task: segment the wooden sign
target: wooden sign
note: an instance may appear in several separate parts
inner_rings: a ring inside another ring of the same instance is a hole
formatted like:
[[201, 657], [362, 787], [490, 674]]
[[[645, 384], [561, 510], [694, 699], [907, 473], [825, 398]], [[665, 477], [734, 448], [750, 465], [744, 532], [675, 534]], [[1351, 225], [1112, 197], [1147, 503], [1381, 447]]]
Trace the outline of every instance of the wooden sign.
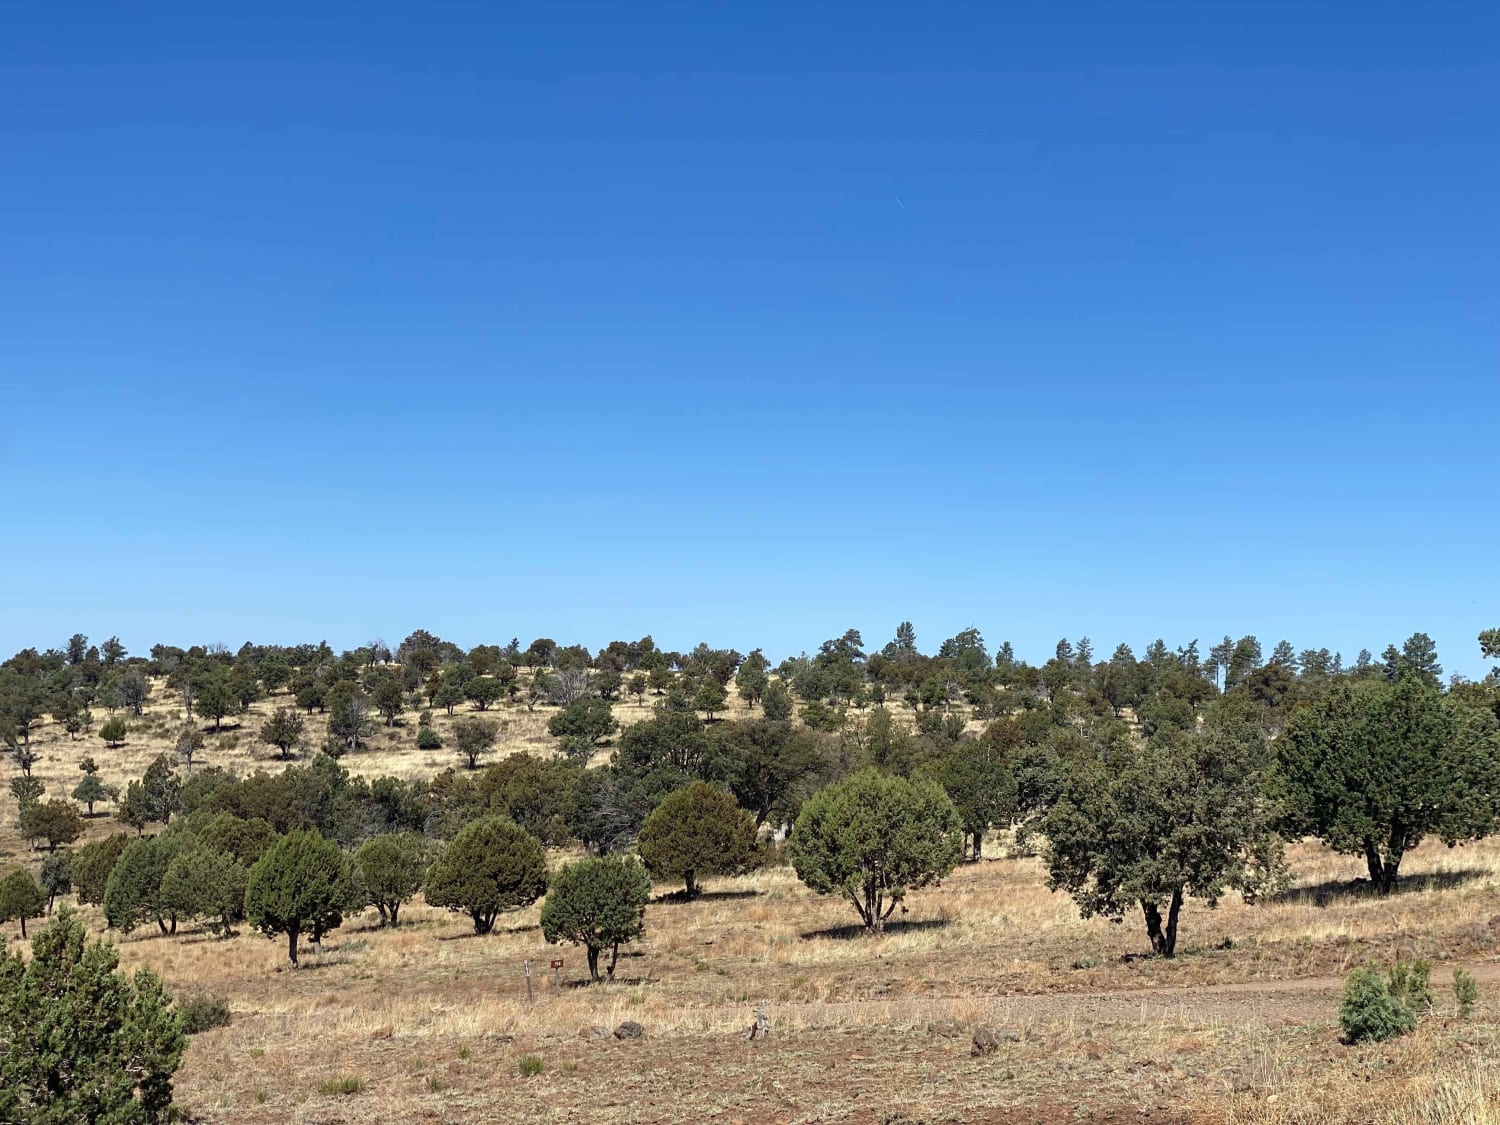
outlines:
[[550, 962], [550, 968], [555, 970], [560, 969], [565, 965], [563, 959], [555, 959]]

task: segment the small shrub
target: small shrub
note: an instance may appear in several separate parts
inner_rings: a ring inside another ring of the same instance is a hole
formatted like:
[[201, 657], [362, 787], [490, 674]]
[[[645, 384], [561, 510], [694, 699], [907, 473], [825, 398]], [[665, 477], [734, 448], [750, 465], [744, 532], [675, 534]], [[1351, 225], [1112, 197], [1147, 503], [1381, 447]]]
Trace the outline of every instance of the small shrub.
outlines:
[[1378, 969], [1366, 966], [1354, 970], [1347, 979], [1339, 1012], [1339, 1019], [1348, 1043], [1355, 1044], [1368, 1041], [1384, 1041], [1411, 1031], [1416, 1023], [1415, 1013], [1407, 1003], [1393, 994], [1390, 982]]
[[1430, 982], [1431, 963], [1424, 959], [1416, 959], [1411, 961], [1398, 961], [1390, 972], [1390, 990], [1393, 997], [1407, 1005], [1415, 1013], [1422, 1013], [1433, 1008], [1434, 1000]]
[[359, 1076], [346, 1075], [322, 1081], [317, 1088], [319, 1093], [326, 1096], [351, 1096], [362, 1092], [366, 1085], [365, 1081]]
[[440, 749], [442, 745], [441, 739], [434, 729], [426, 726], [419, 728], [417, 735], [417, 745], [420, 750], [433, 750]]
[[1453, 989], [1457, 1005], [1457, 1013], [1460, 1019], [1470, 1019], [1478, 997], [1478, 987], [1475, 978], [1462, 968], [1455, 968], [1453, 975]]
[[447, 1089], [448, 1083], [438, 1075], [434, 1074], [427, 1077], [426, 1084], [429, 1091], [435, 1093], [440, 1093]]
[[231, 1012], [224, 998], [204, 995], [186, 997], [178, 1003], [177, 1008], [182, 1020], [183, 1029], [186, 1034], [193, 1035], [219, 1027], [227, 1026], [231, 1021]]
[[541, 1074], [545, 1068], [541, 1058], [532, 1054], [522, 1055], [519, 1061], [519, 1071], [522, 1077], [531, 1077]]

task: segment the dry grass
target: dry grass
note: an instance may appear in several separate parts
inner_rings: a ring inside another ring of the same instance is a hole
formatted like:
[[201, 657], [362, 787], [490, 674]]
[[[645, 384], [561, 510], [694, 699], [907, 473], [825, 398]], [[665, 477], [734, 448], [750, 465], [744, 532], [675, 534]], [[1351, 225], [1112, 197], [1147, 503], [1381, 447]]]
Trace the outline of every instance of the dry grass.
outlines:
[[[119, 942], [124, 966], [150, 965], [176, 990], [226, 996], [235, 1022], [194, 1038], [179, 1084], [182, 1103], [208, 1120], [244, 1122], [468, 1121], [582, 1119], [603, 1122], [729, 1119], [751, 1107], [787, 1120], [1003, 1120], [1018, 1105], [1045, 1122], [1075, 1103], [1106, 1121], [1123, 1107], [1146, 1107], [1168, 1119], [1247, 1122], [1490, 1122], [1495, 1106], [1496, 964], [1475, 964], [1483, 995], [1475, 1022], [1459, 1024], [1442, 1008], [1411, 1038], [1375, 1048], [1344, 1049], [1336, 1040], [1336, 981], [1323, 975], [1361, 951], [1460, 949], [1479, 962], [1476, 923], [1494, 909], [1500, 844], [1459, 849], [1424, 848], [1410, 860], [1415, 872], [1483, 871], [1455, 885], [1419, 886], [1389, 901], [1335, 895], [1320, 907], [1306, 893], [1259, 908], [1227, 903], [1215, 912], [1190, 904], [1182, 956], [1173, 962], [1145, 959], [1139, 922], [1081, 921], [1067, 899], [1045, 891], [1035, 859], [998, 859], [960, 869], [941, 886], [914, 896], [911, 915], [878, 939], [848, 933], [855, 914], [840, 902], [811, 896], [785, 868], [716, 883], [695, 903], [658, 899], [647, 910], [647, 938], [623, 958], [616, 983], [586, 988], [580, 952], [544, 944], [533, 908], [503, 919], [499, 933], [475, 938], [465, 919], [415, 903], [399, 931], [378, 931], [369, 915], [349, 922], [303, 970], [281, 970], [282, 944], [248, 934], [224, 941], [193, 933], [173, 939], [139, 933]], [[990, 1059], [969, 1056], [971, 1028], [1007, 1026], [1021, 1037]], [[1352, 874], [1343, 861], [1302, 845], [1294, 857], [1320, 881]], [[739, 1035], [763, 1006], [775, 1028], [769, 1042], [749, 1044]], [[638, 1043], [590, 1037], [629, 1018], [647, 1029]], [[554, 996], [546, 962], [560, 953], [567, 962], [560, 994]], [[319, 1089], [352, 1076], [360, 1092], [332, 1097]], [[521, 1076], [522, 1055], [543, 1060], [541, 1074]], [[522, 963], [532, 961], [534, 1001], [527, 1003]], [[1365, 1113], [1375, 1091], [1387, 1116]], [[1445, 1005], [1446, 973], [1434, 976]]]
[[[118, 942], [124, 966], [152, 966], [175, 991], [226, 997], [234, 1022], [194, 1038], [178, 1081], [180, 1103], [207, 1122], [555, 1121], [616, 1122], [774, 1120], [872, 1122], [1138, 1120], [1286, 1125], [1490, 1124], [1500, 1120], [1493, 915], [1500, 914], [1500, 841], [1449, 849], [1430, 843], [1409, 858], [1403, 892], [1383, 900], [1350, 891], [1360, 863], [1306, 843], [1291, 849], [1297, 888], [1255, 908], [1232, 900], [1211, 911], [1190, 901], [1177, 960], [1149, 960], [1140, 921], [1081, 920], [1068, 898], [1047, 892], [1038, 860], [1005, 856], [1004, 841], [991, 840], [987, 860], [913, 896], [910, 913], [878, 939], [854, 934], [852, 909], [808, 893], [785, 867], [712, 884], [697, 902], [655, 901], [647, 909], [647, 937], [622, 958], [616, 983], [586, 988], [581, 952], [544, 944], [533, 907], [502, 920], [500, 933], [474, 938], [465, 919], [414, 902], [398, 931], [376, 930], [372, 914], [350, 920], [300, 971], [282, 970], [283, 945], [248, 933], [223, 942], [196, 932], [169, 939], [140, 932]], [[1355, 963], [1401, 955], [1434, 958], [1440, 1007], [1413, 1036], [1386, 1045], [1344, 1048], [1334, 1018], [1340, 976]], [[166, 743], [177, 722], [165, 700], [115, 753], [43, 730], [38, 771], [54, 794], [72, 788], [83, 752], [94, 753], [112, 784], [137, 774]], [[416, 775], [454, 762], [446, 752], [417, 752], [414, 721], [343, 761], [357, 773]], [[1453, 1019], [1447, 963], [1466, 962], [1481, 982], [1480, 1006], [1472, 1023]], [[543, 713], [511, 708], [506, 750], [551, 748]], [[245, 736], [202, 759], [238, 769], [279, 767]], [[975, 1026], [1009, 1027], [1019, 1038], [988, 1058], [969, 1055]], [[771, 1017], [772, 1038], [754, 1044], [740, 1037], [759, 1006]], [[630, 1018], [647, 1028], [639, 1042], [592, 1036]], [[546, 963], [560, 954], [568, 964], [555, 996]], [[624, 722], [650, 713], [629, 702], [616, 708]], [[522, 963], [532, 961], [534, 1000], [527, 1003]], [[523, 1076], [521, 1058], [535, 1055], [543, 1070]], [[257, 727], [266, 702], [240, 728]]]

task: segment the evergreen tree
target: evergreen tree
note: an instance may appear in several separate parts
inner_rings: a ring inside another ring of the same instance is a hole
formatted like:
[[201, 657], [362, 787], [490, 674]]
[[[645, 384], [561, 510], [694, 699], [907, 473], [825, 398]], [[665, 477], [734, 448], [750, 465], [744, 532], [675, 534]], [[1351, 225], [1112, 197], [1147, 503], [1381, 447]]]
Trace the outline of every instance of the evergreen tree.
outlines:
[[348, 863], [337, 844], [313, 830], [295, 830], [286, 834], [261, 857], [250, 871], [245, 898], [246, 913], [252, 926], [268, 937], [287, 936], [289, 964], [297, 967], [299, 940], [304, 931], [312, 935], [316, 952], [321, 953], [321, 936], [342, 924], [344, 911], [358, 901]]
[[131, 979], [117, 972], [118, 958], [111, 944], [87, 941], [83, 926], [67, 911], [34, 938], [29, 962], [16, 953], [0, 952], [0, 1121], [47, 1125], [95, 1122], [111, 1125], [151, 1125], [171, 1119], [172, 1078], [182, 1058], [186, 1040], [180, 1022], [158, 977], [142, 968]]
[[753, 818], [736, 804], [732, 796], [705, 782], [696, 782], [669, 794], [644, 822], [639, 833], [638, 851], [654, 879], [674, 878], [683, 880], [687, 898], [698, 893], [698, 877], [740, 871], [752, 863], [755, 853], [756, 828]]
[[598, 857], [564, 866], [552, 882], [542, 907], [540, 921], [544, 936], [549, 943], [568, 941], [585, 947], [592, 981], [599, 981], [599, 955], [606, 947], [612, 951], [606, 974], [613, 979], [621, 945], [638, 939], [644, 932], [644, 915], [651, 888], [650, 877], [638, 861], [627, 857]]
[[546, 857], [540, 842], [505, 817], [485, 817], [466, 826], [432, 865], [427, 877], [425, 896], [429, 904], [470, 914], [476, 934], [490, 933], [500, 912], [530, 905], [547, 891]]
[[868, 768], [818, 792], [801, 810], [790, 840], [789, 853], [798, 877], [817, 894], [841, 894], [852, 903], [868, 931], [880, 932], [892, 912], [905, 901], [909, 891], [926, 886], [950, 872], [963, 859], [964, 828], [952, 804], [940, 786], [928, 778], [901, 779]]

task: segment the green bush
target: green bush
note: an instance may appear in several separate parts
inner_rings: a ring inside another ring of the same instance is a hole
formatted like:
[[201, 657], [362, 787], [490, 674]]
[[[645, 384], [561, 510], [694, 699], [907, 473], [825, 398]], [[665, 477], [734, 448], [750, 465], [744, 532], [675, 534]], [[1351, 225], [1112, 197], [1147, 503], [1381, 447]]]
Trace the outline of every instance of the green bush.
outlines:
[[1478, 996], [1477, 982], [1473, 976], [1461, 968], [1455, 968], [1453, 975], [1453, 989], [1457, 1005], [1457, 1013], [1460, 1019], [1469, 1019], [1472, 1015]]
[[317, 1089], [320, 1094], [327, 1096], [350, 1096], [362, 1092], [365, 1088], [366, 1082], [359, 1076], [346, 1075], [326, 1080], [320, 1083]]
[[1394, 994], [1389, 979], [1376, 968], [1366, 966], [1354, 970], [1347, 979], [1339, 1012], [1339, 1019], [1348, 1043], [1355, 1044], [1368, 1041], [1384, 1041], [1409, 1032], [1416, 1026], [1415, 1011], [1405, 1000]]
[[593, 857], [563, 867], [554, 877], [539, 915], [544, 936], [549, 943], [568, 941], [585, 946], [592, 981], [599, 981], [599, 955], [604, 948], [613, 951], [606, 972], [613, 979], [620, 945], [637, 939], [644, 931], [644, 914], [651, 888], [650, 878], [638, 861], [627, 857]]
[[800, 812], [788, 848], [797, 876], [817, 894], [838, 894], [850, 900], [868, 931], [880, 932], [891, 913], [902, 904], [910, 890], [928, 886], [951, 871], [962, 859], [965, 838], [962, 823], [947, 795], [935, 781], [925, 778], [905, 779], [866, 769], [819, 791]]
[[422, 750], [431, 750], [440, 749], [442, 745], [441, 739], [435, 730], [428, 726], [419, 727], [417, 735], [417, 747]]
[[1418, 1015], [1433, 1008], [1434, 1000], [1430, 982], [1431, 963], [1421, 958], [1410, 961], [1398, 961], [1389, 973], [1391, 994]]
[[544, 1069], [544, 1064], [541, 1058], [533, 1054], [522, 1055], [519, 1061], [519, 1072], [524, 1077], [530, 1077], [541, 1074]]
[[177, 1004], [177, 1011], [181, 1019], [183, 1031], [190, 1036], [219, 1027], [227, 1026], [231, 1021], [231, 1014], [227, 1002], [221, 997], [198, 995], [186, 998]]
[[107, 1122], [119, 1125], [141, 1125], [168, 1120], [172, 1112], [172, 1076], [181, 1062], [185, 1041], [180, 1022], [158, 977], [144, 968], [129, 977], [117, 971], [119, 957], [110, 943], [88, 941], [83, 925], [65, 908], [53, 923], [33, 938], [29, 962], [18, 953], [0, 952], [0, 1121], [55, 1125], [74, 1122]]

